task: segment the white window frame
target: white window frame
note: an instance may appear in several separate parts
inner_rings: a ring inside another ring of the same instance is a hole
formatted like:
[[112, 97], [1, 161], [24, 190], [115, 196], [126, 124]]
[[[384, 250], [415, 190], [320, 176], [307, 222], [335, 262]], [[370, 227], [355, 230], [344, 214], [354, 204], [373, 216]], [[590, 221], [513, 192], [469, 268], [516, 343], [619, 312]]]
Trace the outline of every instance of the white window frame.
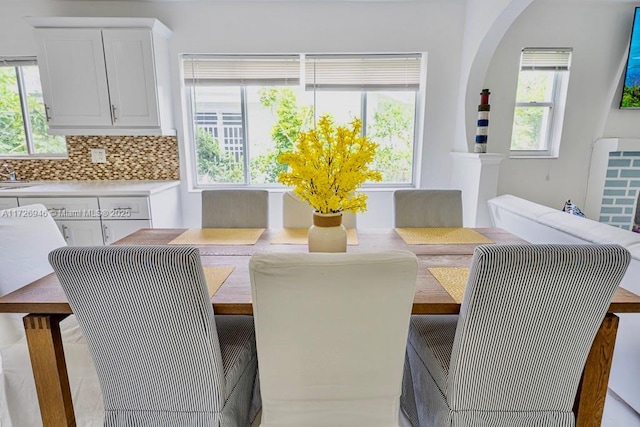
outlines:
[[[189, 88], [183, 87], [187, 104], [186, 108], [188, 115], [188, 134], [189, 140], [187, 150], [189, 157], [191, 188], [195, 189], [235, 187], [266, 188], [285, 188], [281, 183], [266, 183], [255, 184], [250, 182], [249, 158], [250, 160], [248, 137], [248, 129], [246, 125], [246, 98], [245, 85], [240, 85], [242, 94], [240, 98], [241, 104], [245, 155], [244, 162], [244, 183], [224, 183], [206, 184], [198, 183], [194, 117], [196, 113], [193, 109], [194, 104]], [[418, 87], [415, 94], [414, 123], [413, 136], [414, 134], [412, 161], [411, 181], [404, 183], [372, 183], [364, 184], [363, 188], [375, 188], [379, 189], [394, 188], [412, 188], [419, 179], [418, 175], [421, 168], [419, 164], [422, 144], [422, 134], [420, 130], [423, 122], [421, 112], [424, 108], [424, 99], [426, 68], [426, 53], [397, 53], [388, 56], [415, 56], [420, 58], [420, 74]], [[297, 84], [303, 87], [308, 86], [305, 64], [307, 60], [307, 54], [296, 54], [300, 59], [300, 78]], [[222, 57], [231, 58], [235, 56], [239, 58], [248, 57], [265, 57], [290, 56], [292, 55], [211, 55], [183, 55], [183, 59], [199, 57]], [[365, 57], [378, 55], [364, 53], [350, 55]], [[366, 128], [366, 116], [361, 118], [363, 125], [363, 133]], [[366, 102], [366, 90], [362, 95], [362, 103]], [[320, 57], [325, 56], [325, 54], [312, 55]], [[341, 54], [334, 55], [326, 54], [326, 56], [340, 56]], [[387, 90], [395, 90], [392, 86]], [[366, 106], [361, 110], [366, 112]], [[183, 85], [186, 79], [182, 79]]]
[[572, 48], [526, 48], [522, 50], [518, 84], [520, 84], [520, 76], [523, 71], [554, 71], [552, 94], [548, 102], [518, 102], [516, 86], [516, 99], [512, 129], [515, 121], [515, 108], [548, 108], [549, 112], [544, 135], [544, 148], [537, 150], [519, 150], [513, 149], [513, 133], [511, 139], [510, 158], [558, 158], [559, 154], [568, 87]]
[[25, 136], [25, 143], [27, 150], [27, 154], [18, 154], [4, 153], [0, 152], [1, 159], [26, 159], [30, 158], [47, 159], [64, 159], [68, 157], [68, 152], [62, 153], [36, 153], [33, 138], [33, 133], [31, 123], [31, 119], [26, 99], [27, 95], [24, 80], [22, 66], [37, 66], [37, 61], [35, 57], [21, 57], [19, 58], [0, 58], [0, 67], [14, 68], [16, 75], [16, 80], [18, 88], [18, 94], [20, 98], [21, 109]]

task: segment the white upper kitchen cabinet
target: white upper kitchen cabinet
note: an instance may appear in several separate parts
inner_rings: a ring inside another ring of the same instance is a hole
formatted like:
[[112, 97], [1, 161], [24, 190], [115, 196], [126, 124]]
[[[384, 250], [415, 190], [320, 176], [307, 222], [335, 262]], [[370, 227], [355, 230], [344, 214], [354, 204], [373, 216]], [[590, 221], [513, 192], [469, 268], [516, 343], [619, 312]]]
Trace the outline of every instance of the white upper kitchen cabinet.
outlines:
[[70, 126], [112, 126], [110, 107], [109, 92], [105, 71], [105, 63], [101, 29], [37, 29], [36, 34], [40, 41], [38, 61], [46, 110], [50, 128], [60, 128]]
[[112, 119], [114, 127], [133, 127], [137, 126], [154, 127], [159, 127], [158, 102], [156, 91], [157, 86], [155, 73], [151, 32], [144, 29], [104, 29], [102, 33], [106, 67], [112, 110]]
[[172, 32], [158, 20], [151, 18], [28, 18], [34, 28], [39, 48], [38, 61], [42, 81], [43, 95], [51, 134], [74, 135], [175, 135], [171, 109], [168, 50], [167, 40]]

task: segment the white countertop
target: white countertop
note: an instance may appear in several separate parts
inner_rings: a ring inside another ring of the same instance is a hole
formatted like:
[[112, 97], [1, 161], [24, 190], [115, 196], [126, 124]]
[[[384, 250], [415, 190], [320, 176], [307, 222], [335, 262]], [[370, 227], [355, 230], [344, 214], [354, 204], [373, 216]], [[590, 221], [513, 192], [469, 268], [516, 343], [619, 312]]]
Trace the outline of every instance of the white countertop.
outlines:
[[0, 197], [49, 197], [98, 196], [148, 196], [178, 186], [181, 181], [134, 181], [121, 180], [117, 181], [39, 181], [18, 183], [16, 188], [1, 188], [6, 182], [0, 181]]

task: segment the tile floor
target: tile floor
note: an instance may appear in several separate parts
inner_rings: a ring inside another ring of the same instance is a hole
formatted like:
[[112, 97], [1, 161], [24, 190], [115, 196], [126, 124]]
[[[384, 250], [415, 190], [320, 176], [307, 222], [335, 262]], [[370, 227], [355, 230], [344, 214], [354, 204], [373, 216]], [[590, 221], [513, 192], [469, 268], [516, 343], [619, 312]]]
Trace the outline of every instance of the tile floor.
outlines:
[[609, 391], [606, 398], [604, 414], [603, 416], [602, 427], [640, 427], [640, 414], [624, 402], [614, 393]]
[[[604, 415], [603, 418], [602, 427], [640, 427], [640, 415], [625, 403], [618, 398], [614, 393], [609, 392], [606, 399]], [[411, 427], [410, 423], [402, 416], [400, 427]], [[259, 427], [260, 423], [260, 414], [259, 414], [251, 427]]]
[[[400, 425], [399, 427], [413, 427], [408, 420], [404, 415], [405, 414], [401, 414]], [[251, 427], [260, 427], [261, 413], [258, 413], [257, 417], [251, 425]]]

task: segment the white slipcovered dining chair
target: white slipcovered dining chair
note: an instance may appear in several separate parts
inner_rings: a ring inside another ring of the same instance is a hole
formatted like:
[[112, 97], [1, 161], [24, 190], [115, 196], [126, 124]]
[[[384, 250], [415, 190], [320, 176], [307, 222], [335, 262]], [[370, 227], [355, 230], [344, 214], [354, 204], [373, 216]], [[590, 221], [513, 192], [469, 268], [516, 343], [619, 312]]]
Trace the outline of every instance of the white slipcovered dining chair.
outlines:
[[408, 324], [414, 296], [417, 270], [417, 259], [413, 253], [397, 251], [366, 254], [330, 253], [293, 254], [255, 254], [250, 261], [250, 270], [262, 400], [261, 427], [299, 426], [312, 427], [355, 426], [380, 427], [399, 426], [399, 404]]
[[232, 189], [221, 189], [217, 190], [202, 190], [202, 228], [268, 228], [269, 194], [268, 190]]
[[[41, 203], [0, 211], [0, 295], [7, 294], [53, 272], [48, 260], [48, 252], [67, 245], [61, 233], [45, 207]], [[31, 364], [22, 321], [23, 314], [10, 314], [0, 313], [0, 425], [4, 427], [36, 427], [42, 424]], [[60, 323], [71, 392], [76, 411], [76, 419], [79, 426], [102, 426], [103, 420], [102, 399], [97, 376], [86, 344], [74, 315], [70, 315]]]
[[394, 227], [399, 228], [445, 227], [463, 227], [462, 191], [458, 190], [403, 189], [394, 191]]
[[[313, 207], [306, 202], [300, 199], [291, 191], [287, 191], [283, 193], [283, 203], [282, 207], [283, 213], [283, 228], [310, 228], [313, 222]], [[348, 229], [357, 227], [357, 217], [355, 213], [347, 212], [343, 213], [342, 224]]]
[[145, 246], [107, 246], [103, 247], [67, 247], [54, 250], [49, 258], [87, 339], [103, 392], [106, 426], [192, 426], [247, 427], [259, 409], [251, 407], [257, 363], [252, 316], [214, 316], [198, 249], [189, 247]]
[[408, 418], [419, 419], [419, 427], [436, 426], [524, 426], [573, 427], [575, 422], [572, 409], [582, 371], [593, 340], [630, 261], [630, 252], [618, 245], [487, 245], [478, 247], [475, 251], [459, 316], [429, 315], [412, 317], [409, 335], [408, 352], [413, 377], [410, 386], [414, 388], [416, 413]]

